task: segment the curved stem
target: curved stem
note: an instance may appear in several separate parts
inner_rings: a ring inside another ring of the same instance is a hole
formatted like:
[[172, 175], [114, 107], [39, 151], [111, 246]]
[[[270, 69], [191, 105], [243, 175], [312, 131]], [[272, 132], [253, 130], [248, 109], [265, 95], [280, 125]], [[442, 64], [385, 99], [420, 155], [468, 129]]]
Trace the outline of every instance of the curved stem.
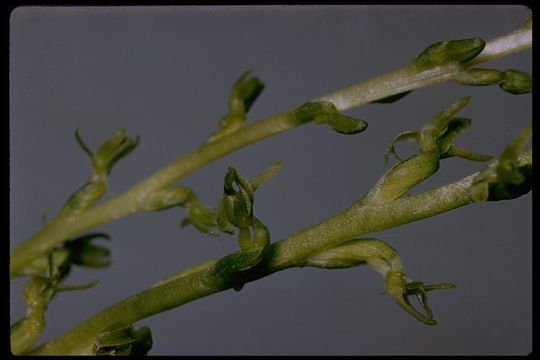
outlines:
[[[164, 167], [116, 197], [102, 204], [77, 215], [69, 215], [58, 217], [19, 246], [11, 253], [10, 270], [10, 277], [19, 275], [35, 259], [50, 251], [53, 247], [82, 232], [132, 213], [144, 210], [143, 202], [146, 196], [173, 183], [188, 174], [236, 150], [263, 139], [304, 124], [305, 123], [290, 115], [290, 110], [264, 119], [202, 146]], [[330, 101], [341, 111], [362, 105], [410, 90], [451, 80], [462, 70], [477, 63], [496, 59], [512, 53], [527, 49], [532, 46], [532, 27], [528, 25], [511, 33], [488, 42], [484, 52], [468, 63], [442, 65], [420, 71], [413, 66], [409, 65], [395, 71], [348, 87], [313, 100], [314, 101]]]
[[[386, 229], [432, 216], [472, 203], [469, 190], [476, 173], [451, 184], [392, 202], [375, 205], [359, 202], [337, 215], [271, 245], [268, 256], [258, 267], [242, 278], [242, 282], [252, 281], [290, 267], [301, 266], [313, 254], [340, 244], [358, 235]], [[154, 314], [179, 306], [193, 300], [234, 287], [229, 278], [220, 276], [213, 271], [216, 261], [210, 261], [190, 269], [185, 270], [163, 281], [144, 291], [114, 305], [90, 318], [61, 336], [33, 350], [30, 354], [91, 354], [93, 341], [101, 330], [115, 321], [122, 321], [132, 323]]]

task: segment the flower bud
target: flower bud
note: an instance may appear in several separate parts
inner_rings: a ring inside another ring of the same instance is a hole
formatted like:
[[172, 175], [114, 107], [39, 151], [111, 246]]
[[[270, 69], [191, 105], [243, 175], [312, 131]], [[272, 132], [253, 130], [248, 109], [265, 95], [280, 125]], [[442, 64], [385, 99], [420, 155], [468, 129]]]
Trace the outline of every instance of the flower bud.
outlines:
[[355, 134], [364, 131], [367, 127], [367, 123], [363, 120], [357, 119], [340, 114], [339, 112], [333, 103], [325, 101], [317, 101], [315, 102], [308, 102], [293, 110], [291, 113], [294, 118], [301, 123], [312, 121], [317, 125], [327, 124], [334, 130], [342, 134]]
[[339, 133], [347, 135], [356, 134], [361, 132], [365, 130], [368, 125], [366, 121], [359, 119], [357, 119], [336, 113], [334, 114], [321, 114], [316, 116], [314, 120], [315, 124], [327, 124], [334, 130]]
[[228, 101], [229, 109], [229, 113], [222, 117], [220, 121], [220, 129], [211, 136], [207, 141], [207, 143], [215, 140], [236, 131], [242, 127], [246, 120], [246, 115], [249, 110], [256, 99], [260, 94], [264, 88], [264, 84], [256, 77], [249, 77], [252, 71], [248, 70], [238, 78], [234, 84]]
[[256, 99], [260, 94], [264, 88], [264, 85], [260, 79], [256, 76], [250, 77], [252, 71], [248, 70], [236, 81], [233, 87], [230, 98], [229, 103], [231, 110], [234, 110], [235, 105], [232, 103], [240, 102], [242, 105], [242, 112], [247, 113]]
[[426, 68], [441, 65], [449, 60], [460, 62], [464, 62], [472, 59], [482, 52], [485, 46], [485, 41], [480, 38], [470, 38], [468, 39], [440, 41], [429, 46], [418, 55], [413, 61], [414, 65], [421, 68]]
[[456, 40], [452, 40], [448, 41], [445, 47], [445, 51], [449, 58], [456, 61], [460, 62], [464, 62], [472, 59], [482, 52], [486, 44], [484, 40], [480, 38], [470, 38], [468, 39]]
[[499, 86], [505, 91], [514, 94], [526, 94], [532, 92], [532, 76], [529, 74], [521, 71], [515, 70], [506, 70], [504, 73], [504, 78]]

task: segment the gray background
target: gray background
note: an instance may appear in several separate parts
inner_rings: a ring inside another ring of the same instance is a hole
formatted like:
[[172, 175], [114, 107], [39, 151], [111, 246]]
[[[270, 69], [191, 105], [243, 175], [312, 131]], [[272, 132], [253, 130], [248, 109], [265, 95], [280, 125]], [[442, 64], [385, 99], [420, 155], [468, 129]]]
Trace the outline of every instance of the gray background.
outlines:
[[[90, 175], [90, 163], [73, 138], [76, 127], [93, 149], [122, 126], [142, 138], [138, 148], [114, 168], [110, 178], [110, 198], [179, 156], [197, 147], [216, 128], [220, 117], [226, 113], [226, 102], [232, 82], [246, 69], [253, 69], [267, 87], [248, 115], [251, 121], [288, 109], [310, 99], [404, 65], [429, 44], [443, 39], [479, 36], [489, 40], [520, 26], [531, 13], [522, 6], [230, 6], [226, 7], [25, 7], [16, 9], [11, 16], [10, 73], [10, 178], [11, 249], [40, 228], [42, 213], [51, 218], [69, 196]], [[367, 267], [342, 270], [291, 269], [246, 285], [241, 292], [229, 290], [139, 322], [152, 328], [155, 354], [525, 354], [531, 350], [532, 283], [531, 278], [531, 194], [516, 200], [474, 205], [375, 235], [398, 248], [409, 277], [428, 282], [453, 281], [459, 286], [456, 290], [432, 293], [431, 302], [440, 325], [431, 328], [416, 321], [384, 295], [382, 278]], [[219, 196], [226, 167], [232, 165], [249, 178], [276, 160], [286, 160], [282, 172], [257, 193], [255, 212], [270, 228], [273, 242], [338, 212], [366, 193], [384, 170], [383, 151], [387, 141], [400, 131], [420, 128], [433, 114], [464, 95], [473, 95], [470, 105], [460, 113], [473, 119], [473, 126], [457, 140], [460, 145], [496, 155], [531, 118], [532, 96], [512, 96], [495, 87], [477, 88], [445, 84], [418, 90], [396, 104], [364, 106], [347, 113], [369, 120], [368, 132], [348, 137], [311, 124], [263, 141], [224, 158], [183, 179], [180, 183], [194, 188], [202, 200], [213, 205]], [[207, 237], [191, 228], [179, 229], [183, 208], [164, 212], [133, 215], [98, 228], [111, 234], [113, 265], [105, 271], [73, 270], [69, 284], [99, 278], [101, 283], [89, 290], [58, 295], [47, 311], [47, 327], [41, 340], [51, 339], [98, 311], [183, 268], [236, 250], [234, 237]], [[450, 158], [420, 189], [441, 185], [481, 169], [481, 164]], [[530, 51], [494, 62], [488, 66], [531, 71]], [[25, 314], [21, 294], [25, 279], [15, 279], [10, 287], [12, 321]], [[404, 144], [401, 148], [405, 153], [414, 149]]]

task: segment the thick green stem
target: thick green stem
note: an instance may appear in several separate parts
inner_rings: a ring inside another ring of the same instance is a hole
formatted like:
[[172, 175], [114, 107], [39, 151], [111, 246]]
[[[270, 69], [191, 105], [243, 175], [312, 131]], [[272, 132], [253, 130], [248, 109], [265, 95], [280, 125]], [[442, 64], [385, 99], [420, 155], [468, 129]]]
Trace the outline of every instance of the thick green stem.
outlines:
[[[205, 144], [198, 149], [180, 158], [138, 183], [130, 189], [107, 202], [76, 215], [69, 215], [58, 217], [20, 245], [11, 253], [10, 270], [10, 277], [18, 276], [35, 259], [42, 256], [62, 242], [87, 230], [135, 212], [144, 211], [144, 200], [148, 195], [173, 183], [188, 174], [232, 152], [255, 142], [304, 124], [288, 111], [267, 118], [238, 130], [233, 133]], [[472, 65], [506, 56], [511, 53], [524, 50], [532, 46], [532, 33], [531, 26], [526, 26], [509, 34], [493, 40], [486, 45], [486, 50], [468, 63], [451, 63], [421, 70], [409, 65], [395, 71], [340, 90], [314, 100], [332, 102], [341, 111], [366, 104], [414, 89], [451, 80], [461, 71]]]
[[[469, 191], [470, 186], [477, 173], [449, 185], [384, 204], [366, 204], [360, 201], [339, 214], [316, 225], [301, 231], [272, 245], [266, 258], [259, 266], [242, 279], [242, 282], [252, 281], [290, 267], [302, 266], [308, 258], [314, 254], [342, 243], [358, 235], [382, 230], [429, 217], [472, 203]], [[213, 270], [216, 261], [210, 261], [179, 273], [149, 289], [108, 308], [56, 339], [43, 345], [31, 352], [33, 354], [91, 354], [92, 345], [95, 338], [102, 329], [116, 321], [135, 322], [154, 314], [179, 306], [188, 302], [235, 286], [228, 277], [223, 277]]]
[[[361, 235], [384, 230], [401, 225], [437, 215], [475, 202], [474, 191], [475, 181], [481, 171], [453, 183], [414, 195], [383, 202], [360, 200], [339, 214], [294, 234], [271, 245], [262, 262], [255, 267], [243, 273], [230, 274], [217, 271], [218, 261], [213, 260], [197, 265], [173, 275], [157, 283], [150, 288], [114, 305], [90, 318], [61, 336], [31, 351], [32, 354], [91, 354], [94, 340], [101, 331], [116, 321], [132, 323], [191, 301], [230, 288], [234, 288], [287, 268], [305, 266], [312, 256], [333, 248]], [[528, 150], [520, 153], [517, 157], [517, 164], [521, 167], [532, 166], [532, 152]], [[500, 162], [496, 160], [490, 166], [495, 166]]]

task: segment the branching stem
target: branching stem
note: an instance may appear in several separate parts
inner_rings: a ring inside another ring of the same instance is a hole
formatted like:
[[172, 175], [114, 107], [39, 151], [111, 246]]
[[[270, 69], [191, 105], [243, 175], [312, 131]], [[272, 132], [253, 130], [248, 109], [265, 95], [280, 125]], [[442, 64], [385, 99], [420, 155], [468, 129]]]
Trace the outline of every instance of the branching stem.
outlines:
[[[265, 260], [241, 279], [243, 283], [250, 282], [287, 268], [303, 266], [307, 260], [314, 254], [341, 244], [357, 236], [390, 228], [426, 218], [473, 203], [470, 190], [473, 180], [479, 173], [475, 173], [451, 184], [393, 201], [380, 204], [375, 204], [359, 201], [341, 213], [309, 228], [305, 229], [271, 245], [269, 252]], [[154, 314], [168, 310], [199, 298], [237, 286], [231, 283], [229, 278], [221, 276], [213, 270], [216, 262], [212, 260], [180, 272], [148, 289], [114, 305], [99, 313], [57, 338], [33, 350], [30, 354], [91, 354], [92, 345], [95, 338], [102, 329], [116, 321], [132, 323]], [[519, 157], [522, 165], [532, 163], [532, 156], [530, 152], [525, 152]]]
[[[184, 176], [234, 151], [266, 138], [303, 124], [305, 123], [290, 115], [291, 111], [286, 111], [241, 128], [230, 134], [205, 144], [161, 169], [118, 196], [100, 205], [77, 214], [66, 214], [56, 218], [19, 246], [11, 253], [10, 270], [10, 277], [18, 276], [35, 259], [45, 254], [57, 245], [87, 230], [135, 212], [144, 211], [144, 199], [157, 190], [162, 189], [180, 179]], [[532, 27], [527, 25], [522, 28], [487, 43], [485, 50], [472, 61], [458, 64], [441, 65], [419, 71], [414, 66], [408, 65], [395, 71], [346, 88], [316, 99], [334, 103], [338, 110], [343, 111], [410, 90], [451, 80], [461, 71], [473, 65], [503, 57], [509, 54], [527, 49], [532, 46]]]

